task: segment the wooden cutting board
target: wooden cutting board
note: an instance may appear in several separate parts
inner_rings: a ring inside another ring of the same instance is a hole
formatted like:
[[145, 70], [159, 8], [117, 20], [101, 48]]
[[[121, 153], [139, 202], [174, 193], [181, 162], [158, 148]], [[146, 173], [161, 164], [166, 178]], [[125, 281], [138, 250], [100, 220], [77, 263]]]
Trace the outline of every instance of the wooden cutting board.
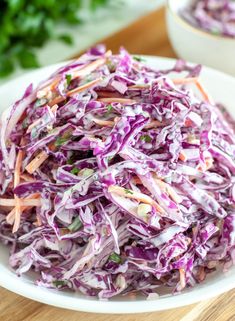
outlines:
[[[118, 315], [92, 314], [70, 311], [49, 306], [21, 297], [0, 287], [0, 321], [94, 321], [154, 321], [235, 321], [235, 290], [229, 292], [218, 297], [192, 305], [186, 307], [174, 309], [162, 312], [150, 313], [131, 315]], [[167, 36], [164, 15], [164, 10], [160, 9], [137, 21], [128, 27], [101, 42], [106, 44], [109, 49], [113, 50], [113, 52], [117, 52], [120, 46], [124, 46], [131, 53], [138, 54], [155, 55], [171, 57], [176, 57], [171, 47]]]

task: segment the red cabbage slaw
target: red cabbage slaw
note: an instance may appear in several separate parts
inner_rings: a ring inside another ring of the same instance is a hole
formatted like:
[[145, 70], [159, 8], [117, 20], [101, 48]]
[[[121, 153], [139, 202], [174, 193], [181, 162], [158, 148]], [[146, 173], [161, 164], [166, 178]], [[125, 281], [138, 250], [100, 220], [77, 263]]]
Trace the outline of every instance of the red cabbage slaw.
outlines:
[[21, 99], [3, 113], [1, 121], [0, 180], [0, 241], [10, 246], [10, 266], [20, 275], [34, 269], [38, 274], [36, 285], [62, 290], [68, 289], [104, 299], [119, 295], [133, 295], [141, 293], [147, 296], [160, 292], [162, 288], [177, 292], [201, 282], [212, 272], [222, 265], [225, 270], [235, 263], [235, 161], [235, 140], [232, 119], [215, 104], [204, 88], [199, 78], [201, 66], [191, 66], [180, 60], [171, 70], [155, 70], [146, 65], [139, 57], [132, 57], [123, 48], [118, 55], [113, 55], [101, 45], [90, 50], [78, 59], [59, 69], [35, 89], [30, 85]]
[[234, 0], [192, 0], [187, 6], [180, 11], [180, 15], [188, 22], [195, 27], [202, 29], [210, 33], [217, 35], [234, 38], [235, 36], [235, 4]]

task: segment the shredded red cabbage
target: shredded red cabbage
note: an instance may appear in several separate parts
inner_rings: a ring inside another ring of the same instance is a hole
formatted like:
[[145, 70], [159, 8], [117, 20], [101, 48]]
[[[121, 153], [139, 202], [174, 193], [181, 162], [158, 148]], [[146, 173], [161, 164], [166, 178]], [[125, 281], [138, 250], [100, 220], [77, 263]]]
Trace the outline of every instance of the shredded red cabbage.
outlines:
[[233, 129], [234, 123], [209, 97], [199, 80], [200, 66], [191, 66], [179, 60], [171, 70], [155, 70], [144, 64], [139, 57], [131, 57], [123, 48], [117, 56], [107, 52], [103, 46], [99, 46], [58, 70], [34, 90], [30, 85], [21, 99], [3, 113], [1, 121], [0, 170], [0, 241], [10, 246], [10, 265], [19, 276], [32, 269], [38, 273], [37, 285], [50, 288], [67, 289], [103, 299], [120, 294], [141, 293], [148, 295], [161, 292], [162, 287], [177, 292], [203, 281], [207, 275], [221, 266], [227, 268], [235, 262], [235, 138]]
[[223, 36], [234, 38], [235, 36], [235, 4], [234, 0], [192, 0], [190, 4], [181, 10], [180, 14], [184, 19], [192, 25], [196, 27], [204, 30], [210, 33]]

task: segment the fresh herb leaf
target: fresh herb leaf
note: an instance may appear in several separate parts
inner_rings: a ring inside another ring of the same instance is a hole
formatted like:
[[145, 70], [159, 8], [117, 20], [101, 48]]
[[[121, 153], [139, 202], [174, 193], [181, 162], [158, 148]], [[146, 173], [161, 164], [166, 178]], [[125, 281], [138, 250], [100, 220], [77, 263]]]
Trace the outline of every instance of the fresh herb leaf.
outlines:
[[121, 262], [121, 257], [117, 254], [115, 252], [113, 253], [109, 256], [109, 260], [114, 262], [118, 264], [122, 263]]
[[39, 67], [39, 64], [37, 60], [36, 55], [32, 52], [26, 49], [22, 49], [18, 54], [18, 59], [21, 67], [26, 69], [35, 68]]
[[59, 137], [58, 137], [55, 142], [55, 146], [57, 147], [61, 146], [66, 142], [67, 142], [68, 139], [67, 138]]
[[66, 77], [67, 86], [69, 86], [71, 82], [72, 78], [72, 75], [70, 74], [66, 74], [65, 79]]
[[[22, 0], [1, 0], [0, 19], [0, 77], [5, 77], [14, 71], [14, 68], [19, 64], [24, 68], [30, 68], [38, 66], [38, 62], [35, 53], [35, 49], [44, 46], [49, 39], [56, 39], [62, 41], [68, 44], [72, 44], [72, 37], [68, 34], [60, 34], [56, 33], [57, 27], [60, 23], [67, 25], [82, 23], [80, 11], [83, 9], [84, 0], [71, 0], [67, 1], [63, 0], [59, 1], [53, 0], [34, 0], [30, 1]], [[90, 0], [88, 8], [92, 11], [104, 5], [108, 4], [112, 0]]]
[[150, 143], [152, 139], [151, 138], [149, 135], [142, 135], [140, 138], [141, 140], [147, 143]]
[[73, 175], [77, 175], [81, 170], [78, 168], [75, 167], [70, 171]]
[[29, 119], [25, 118], [22, 123], [22, 128], [25, 129], [28, 127], [28, 120]]
[[47, 103], [47, 99], [43, 98], [39, 99], [37, 99], [34, 104], [34, 107], [37, 108], [42, 106], [46, 104]]
[[68, 45], [72, 45], [73, 43], [73, 39], [70, 35], [66, 34], [61, 34], [63, 35], [59, 35], [58, 39], [62, 41]]
[[75, 232], [81, 228], [82, 227], [82, 223], [79, 218], [80, 217], [76, 217], [72, 223], [68, 226], [68, 228], [71, 232]]
[[68, 141], [70, 138], [71, 140], [71, 135], [70, 133], [66, 133], [62, 136], [60, 136], [56, 139], [55, 143], [55, 146], [58, 147], [62, 145]]
[[114, 109], [113, 108], [111, 104], [110, 103], [107, 107], [107, 111], [110, 112]]
[[9, 58], [8, 58], [4, 56], [1, 56], [0, 54], [0, 77], [5, 77], [9, 75], [13, 72], [14, 68], [14, 63], [9, 56]]
[[132, 191], [128, 189], [124, 189], [125, 193], [128, 194], [133, 194], [133, 192]]
[[66, 285], [66, 281], [60, 280], [56, 280], [54, 281], [53, 282], [54, 286], [58, 287]]
[[133, 59], [139, 62], [144, 62], [147, 60], [143, 58], [138, 56], [133, 56]]

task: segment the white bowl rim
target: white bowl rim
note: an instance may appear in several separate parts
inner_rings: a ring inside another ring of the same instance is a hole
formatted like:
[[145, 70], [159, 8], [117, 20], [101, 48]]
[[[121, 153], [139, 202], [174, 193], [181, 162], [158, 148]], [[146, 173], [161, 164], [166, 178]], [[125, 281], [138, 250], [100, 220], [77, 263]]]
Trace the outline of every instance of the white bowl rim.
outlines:
[[[172, 8], [171, 2], [175, 0], [166, 0], [166, 7], [173, 16], [174, 17], [175, 17], [178, 23], [182, 25], [185, 29], [189, 29], [193, 32], [204, 37], [208, 37], [212, 39], [213, 40], [217, 40], [215, 41], [221, 40], [223, 41], [232, 43], [233, 41], [235, 44], [235, 38], [230, 37], [221, 35], [219, 34], [214, 34], [201, 28], [197, 28], [181, 17], [181, 16], [177, 11]], [[178, 1], [180, 0], [176, 0]]]
[[[23, 281], [14, 274], [10, 270], [5, 274], [1, 272], [1, 263], [0, 266], [0, 285], [6, 289], [30, 299], [46, 304], [62, 308], [79, 311], [96, 313], [125, 314], [151, 312], [166, 310], [192, 304], [202, 300], [206, 300], [235, 288], [234, 277], [232, 274], [224, 283], [224, 279], [218, 280], [214, 283], [203, 286], [203, 283], [190, 292], [186, 291], [181, 294], [161, 297], [160, 299], [150, 300], [141, 300], [131, 301], [133, 300], [124, 301], [102, 300], [92, 299], [88, 297], [77, 297], [76, 294], [70, 293], [69, 294], [36, 286], [34, 283], [27, 283]], [[65, 62], [55, 64], [35, 70], [10, 81], [0, 87], [0, 91], [2, 87], [6, 88], [11, 84], [15, 84], [25, 77], [30, 77], [32, 80], [35, 75], [41, 71], [50, 73], [53, 71], [69, 62], [70, 61], [63, 61]], [[216, 76], [220, 76], [235, 84], [235, 78], [220, 71], [204, 66], [204, 71], [212, 73]], [[174, 64], [176, 59], [154, 56], [134, 55], [137, 56], [143, 56], [148, 61], [156, 61]]]

